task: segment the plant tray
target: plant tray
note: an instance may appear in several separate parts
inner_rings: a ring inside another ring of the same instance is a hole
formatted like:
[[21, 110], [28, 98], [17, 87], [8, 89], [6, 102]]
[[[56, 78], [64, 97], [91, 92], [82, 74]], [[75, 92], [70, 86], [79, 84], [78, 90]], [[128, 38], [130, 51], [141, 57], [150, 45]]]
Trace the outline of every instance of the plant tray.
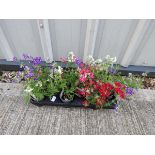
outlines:
[[[35, 100], [31, 99], [31, 103], [37, 106], [61, 106], [67, 108], [75, 107], [86, 108], [97, 109], [95, 105], [91, 105], [87, 107], [85, 107], [82, 103], [84, 100], [85, 99], [75, 96], [73, 101], [68, 103], [63, 103], [60, 99], [58, 94], [56, 97], [56, 100], [54, 102], [50, 101], [50, 100], [49, 98], [45, 98], [44, 100], [37, 102], [39, 101], [33, 101]], [[115, 109], [117, 105], [118, 104], [113, 104], [113, 105], [104, 107], [101, 109]]]

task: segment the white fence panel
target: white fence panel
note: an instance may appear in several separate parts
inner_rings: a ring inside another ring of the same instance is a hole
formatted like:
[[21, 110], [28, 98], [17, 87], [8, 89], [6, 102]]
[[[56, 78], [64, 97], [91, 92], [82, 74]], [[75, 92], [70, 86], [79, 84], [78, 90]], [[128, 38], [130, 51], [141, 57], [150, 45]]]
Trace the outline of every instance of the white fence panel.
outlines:
[[[20, 58], [23, 53], [28, 53], [32, 55], [33, 56], [38, 55], [43, 56], [41, 44], [40, 40], [39, 33], [36, 20], [16, 20], [12, 19], [10, 20], [1, 20], [0, 22], [0, 26], [2, 29], [11, 48], [14, 55]], [[3, 51], [4, 53], [7, 51]], [[2, 51], [0, 52], [1, 54], [2, 52]], [[1, 36], [0, 38], [1, 40]]]
[[53, 46], [54, 59], [59, 59], [60, 56], [66, 56], [69, 50], [70, 51], [74, 51], [75, 54], [82, 58], [83, 57], [83, 53], [85, 38], [85, 34], [87, 21], [85, 20], [77, 20], [73, 19], [71, 20], [49, 20], [50, 29], [52, 48]]
[[120, 64], [124, 66], [132, 65], [155, 66], [155, 20], [136, 20], [126, 19], [128, 20], [120, 19], [93, 20], [79, 19], [67, 19], [59, 20], [55, 19], [45, 20], [33, 20], [27, 19], [19, 20], [9, 19], [7, 20], [0, 20], [0, 59], [4, 59], [11, 60], [13, 55], [19, 58], [23, 53], [27, 53], [33, 56], [40, 56], [44, 58], [49, 57], [53, 60], [58, 60], [62, 56], [66, 56], [69, 51], [74, 51], [76, 55], [85, 60], [85, 57], [91, 53], [96, 58], [103, 58], [108, 54], [112, 56], [116, 56]]

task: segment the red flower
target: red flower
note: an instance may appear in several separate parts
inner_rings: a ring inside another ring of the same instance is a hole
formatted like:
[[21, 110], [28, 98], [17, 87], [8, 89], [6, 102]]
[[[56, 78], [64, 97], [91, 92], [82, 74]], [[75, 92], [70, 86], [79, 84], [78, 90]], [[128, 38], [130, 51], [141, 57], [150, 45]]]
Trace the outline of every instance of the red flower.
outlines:
[[118, 82], [114, 82], [115, 86], [119, 88], [122, 88], [124, 86], [122, 84]]
[[101, 97], [106, 99], [107, 98], [111, 95], [111, 91], [113, 90], [113, 86], [109, 83], [102, 83], [99, 89], [99, 90]]
[[109, 83], [106, 83], [106, 88], [111, 91], [112, 90], [115, 88]]
[[95, 81], [94, 82], [93, 88], [96, 90], [98, 90], [100, 88], [99, 84]]
[[125, 87], [125, 86], [118, 82], [116, 82], [114, 83], [116, 87], [115, 88], [115, 92], [121, 97], [119, 98], [125, 99], [125, 92], [123, 91]]
[[125, 93], [119, 88], [115, 88], [115, 92], [123, 99], [125, 99]]
[[[97, 105], [98, 106], [102, 107], [104, 103], [108, 102], [109, 101], [109, 97], [112, 95], [118, 94], [121, 97], [119, 98], [125, 99], [125, 86], [119, 82], [114, 82], [113, 86], [111, 83], [107, 82], [108, 83], [103, 82], [100, 80], [95, 80], [94, 74], [90, 68], [89, 67], [87, 68], [81, 68], [79, 71], [80, 75], [79, 79], [81, 84], [82, 90], [82, 92], [79, 92], [80, 94], [81, 95], [86, 99], [83, 104], [86, 106], [88, 106], [91, 102], [92, 104], [92, 98], [95, 95], [99, 96], [94, 100], [93, 98], [93, 103]], [[92, 97], [90, 97], [91, 95]]]

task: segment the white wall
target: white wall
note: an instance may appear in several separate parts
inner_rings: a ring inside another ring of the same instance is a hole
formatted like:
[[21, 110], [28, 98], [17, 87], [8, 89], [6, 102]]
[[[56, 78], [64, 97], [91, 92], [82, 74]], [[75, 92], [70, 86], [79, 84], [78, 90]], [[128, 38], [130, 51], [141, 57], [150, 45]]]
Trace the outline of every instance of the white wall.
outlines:
[[21, 57], [22, 53], [27, 53], [33, 56], [40, 56], [44, 58], [50, 57], [50, 59], [58, 60], [62, 56], [66, 56], [68, 51], [74, 51], [76, 55], [85, 60], [85, 57], [91, 53], [95, 58], [102, 58], [108, 54], [112, 56], [116, 56], [120, 64], [124, 66], [132, 65], [155, 66], [155, 20], [130, 20], [132, 19], [125, 20], [121, 19], [117, 20], [116, 19], [96, 20], [65, 19], [61, 20], [31, 20], [27, 19], [21, 20], [12, 20], [0, 20], [0, 59], [4, 59], [11, 60], [13, 56]]

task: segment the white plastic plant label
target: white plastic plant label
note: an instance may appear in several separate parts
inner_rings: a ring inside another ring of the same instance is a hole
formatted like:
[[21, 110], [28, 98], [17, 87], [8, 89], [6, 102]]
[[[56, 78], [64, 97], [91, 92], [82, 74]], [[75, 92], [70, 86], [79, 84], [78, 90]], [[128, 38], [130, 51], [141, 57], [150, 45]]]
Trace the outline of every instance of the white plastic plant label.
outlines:
[[56, 96], [54, 96], [49, 99], [53, 102], [56, 100]]

